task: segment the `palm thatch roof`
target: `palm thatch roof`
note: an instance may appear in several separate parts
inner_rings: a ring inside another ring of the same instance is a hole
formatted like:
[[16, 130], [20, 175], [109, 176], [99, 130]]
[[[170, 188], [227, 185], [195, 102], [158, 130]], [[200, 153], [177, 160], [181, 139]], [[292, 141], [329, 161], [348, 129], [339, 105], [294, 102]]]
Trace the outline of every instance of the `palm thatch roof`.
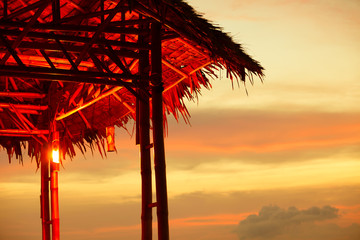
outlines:
[[149, 38], [150, 24], [159, 21], [162, 25], [161, 35], [162, 43], [163, 94], [165, 113], [174, 115], [177, 120], [182, 115], [186, 120], [189, 116], [184, 100], [197, 98], [201, 88], [211, 88], [209, 78], [216, 77], [216, 69], [226, 69], [228, 77], [232, 80], [252, 83], [254, 75], [261, 79], [263, 75], [263, 68], [258, 62], [245, 53], [242, 47], [233, 41], [231, 37], [205, 19], [183, 0], [7, 0], [0, 3], [0, 145], [8, 151], [10, 161], [11, 156], [22, 159], [22, 150], [27, 149], [28, 155], [39, 159], [41, 145], [49, 139], [49, 131], [55, 122], [61, 135], [63, 156], [75, 156], [74, 145], [83, 152], [90, 146], [104, 153], [104, 145], [105, 127], [113, 125], [122, 127], [131, 119], [136, 120], [136, 103], [139, 98], [138, 91], [141, 87], [141, 81], [150, 81], [140, 75], [139, 68], [139, 60], [143, 52], [150, 50]]

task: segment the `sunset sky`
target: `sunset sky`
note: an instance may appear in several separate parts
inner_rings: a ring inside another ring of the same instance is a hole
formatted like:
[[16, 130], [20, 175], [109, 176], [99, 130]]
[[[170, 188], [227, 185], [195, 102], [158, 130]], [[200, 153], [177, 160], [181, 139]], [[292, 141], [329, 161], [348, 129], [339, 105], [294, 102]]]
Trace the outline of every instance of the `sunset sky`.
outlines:
[[[166, 145], [170, 222], [170, 235], [172, 240], [289, 240], [311, 239], [322, 240], [360, 240], [360, 0], [189, 0], [188, 3], [214, 23], [224, 28], [238, 43], [242, 44], [246, 52], [260, 62], [265, 69], [264, 84], [257, 78], [254, 85], [247, 84], [248, 96], [243, 85], [233, 88], [223, 72], [219, 78], [212, 81], [213, 89], [209, 91], [204, 89], [198, 102], [188, 104], [191, 115], [191, 126], [170, 117]], [[102, 159], [99, 154], [78, 155], [73, 161], [67, 160], [59, 173], [60, 215], [61, 238], [67, 240], [91, 240], [140, 239], [140, 177], [138, 148], [133, 138], [123, 129], [117, 129], [116, 145], [118, 153], [109, 153], [107, 159]], [[40, 172], [36, 170], [36, 164], [26, 157], [22, 167], [15, 158], [12, 164], [8, 164], [6, 153], [3, 149], [0, 154], [0, 240], [39, 240], [41, 236], [40, 207]]]

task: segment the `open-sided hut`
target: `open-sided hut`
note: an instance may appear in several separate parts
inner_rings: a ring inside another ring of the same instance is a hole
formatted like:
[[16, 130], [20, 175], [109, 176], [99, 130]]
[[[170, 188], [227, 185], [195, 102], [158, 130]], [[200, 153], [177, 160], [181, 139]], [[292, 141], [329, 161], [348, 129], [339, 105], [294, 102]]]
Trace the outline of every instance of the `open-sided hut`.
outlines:
[[[48, 149], [59, 141], [61, 159], [75, 156], [75, 146], [83, 153], [89, 146], [105, 154], [107, 131], [113, 126], [123, 126], [130, 120], [136, 120], [136, 143], [140, 145], [142, 176], [142, 239], [151, 239], [151, 207], [157, 207], [159, 239], [169, 239], [167, 209], [167, 202], [163, 126], [167, 113], [187, 120], [189, 114], [183, 100], [196, 98], [202, 87], [210, 88], [209, 78], [216, 77], [216, 69], [224, 69], [231, 80], [240, 82], [253, 81], [253, 75], [263, 78], [263, 68], [226, 34], [206, 20], [184, 1], [180, 0], [2, 0], [0, 5], [0, 144], [7, 152], [10, 160], [15, 157], [21, 159], [25, 149], [30, 157], [34, 157], [41, 170], [42, 184], [43, 239], [49, 239], [52, 231], [52, 239], [59, 239], [57, 200], [57, 163], [52, 162], [50, 167]], [[155, 152], [156, 203], [152, 199], [150, 147]]]

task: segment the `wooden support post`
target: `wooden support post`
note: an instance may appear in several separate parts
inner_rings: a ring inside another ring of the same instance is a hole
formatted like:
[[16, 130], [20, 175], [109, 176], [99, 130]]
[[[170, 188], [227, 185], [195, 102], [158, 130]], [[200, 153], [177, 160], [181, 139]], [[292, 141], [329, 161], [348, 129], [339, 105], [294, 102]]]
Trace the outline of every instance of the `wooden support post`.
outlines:
[[168, 207], [167, 194], [166, 171], [163, 126], [163, 100], [162, 96], [163, 88], [162, 76], [161, 29], [161, 23], [156, 22], [151, 24], [151, 57], [152, 69], [151, 73], [152, 87], [152, 116], [153, 130], [154, 152], [155, 173], [156, 183], [157, 210], [158, 224], [158, 234], [159, 240], [169, 240]]
[[53, 22], [56, 22], [60, 20], [61, 16], [60, 4], [60, 0], [53, 0], [52, 3], [52, 12]]
[[[149, 98], [145, 91], [149, 86], [149, 82], [148, 78], [149, 74], [149, 50], [140, 50], [139, 69], [140, 74], [141, 78], [138, 83], [140, 87], [139, 92], [143, 99], [138, 101], [139, 111], [139, 137], [140, 143], [141, 165], [142, 189], [142, 211], [141, 216], [142, 236], [142, 240], [152, 240], [152, 210], [151, 206], [152, 202], [152, 188], [151, 165], [150, 142], [150, 115]], [[139, 37], [139, 42], [142, 43], [146, 40], [143, 35]], [[148, 24], [143, 27], [149, 27]]]
[[41, 197], [41, 209], [42, 229], [42, 240], [50, 240], [50, 219], [49, 198], [49, 148], [47, 143], [44, 143], [41, 150], [41, 194], [40, 199]]
[[51, 198], [51, 212], [52, 232], [52, 240], [59, 240], [60, 238], [59, 217], [59, 210], [58, 189], [58, 179], [59, 163], [51, 162], [50, 168], [51, 170]]

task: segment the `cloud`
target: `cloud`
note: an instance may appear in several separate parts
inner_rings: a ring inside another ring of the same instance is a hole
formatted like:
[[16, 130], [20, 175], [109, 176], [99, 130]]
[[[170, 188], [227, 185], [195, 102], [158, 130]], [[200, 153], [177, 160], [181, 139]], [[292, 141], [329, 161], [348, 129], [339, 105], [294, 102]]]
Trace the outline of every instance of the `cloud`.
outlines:
[[249, 239], [254, 240], [264, 240], [303, 239], [315, 239], [319, 240], [326, 239], [356, 239], [356, 236], [360, 236], [360, 224], [355, 224], [343, 228], [333, 223], [327, 224], [319, 224], [319, 222], [323, 222], [340, 217], [339, 209], [331, 206], [317, 207], [312, 207], [304, 210], [300, 210], [295, 207], [290, 207], [287, 209], [283, 209], [277, 206], [265, 206], [258, 212], [260, 213], [250, 215], [245, 219], [239, 222], [237, 232], [240, 240], [245, 240]]
[[338, 155], [359, 155], [360, 118], [358, 113], [287, 112], [253, 111], [243, 111], [226, 109], [215, 111], [194, 111], [191, 121], [191, 127], [169, 121], [169, 134], [166, 140], [167, 155], [172, 164], [187, 165], [191, 167], [202, 162], [217, 161], [221, 159], [233, 159], [246, 162], [269, 163], [289, 161], [297, 162], [322, 158]]

